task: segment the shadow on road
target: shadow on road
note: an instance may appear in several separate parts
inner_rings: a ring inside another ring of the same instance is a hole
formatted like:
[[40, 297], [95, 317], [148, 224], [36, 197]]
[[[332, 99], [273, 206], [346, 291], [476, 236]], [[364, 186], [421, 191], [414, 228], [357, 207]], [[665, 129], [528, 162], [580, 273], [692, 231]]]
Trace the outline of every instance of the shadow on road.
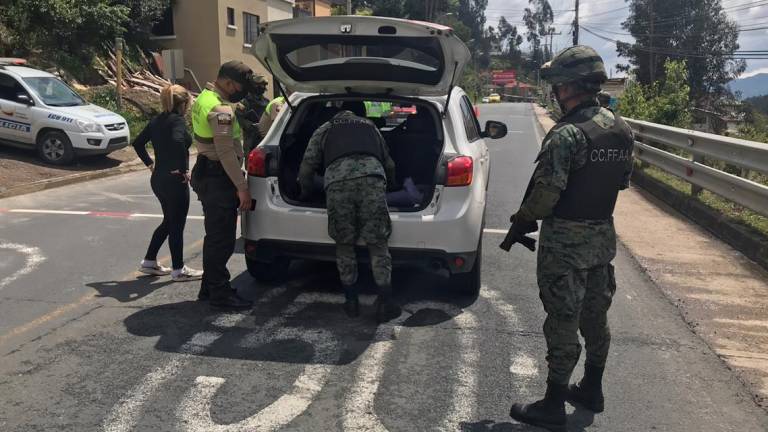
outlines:
[[157, 290], [173, 283], [169, 276], [162, 279], [151, 276], [143, 276], [132, 280], [122, 281], [109, 281], [88, 283], [86, 285], [98, 291], [97, 297], [111, 297], [123, 303], [132, 302], [147, 296]]
[[[483, 421], [472, 423], [461, 423], [461, 432], [520, 432], [524, 431], [536, 432], [545, 431], [545, 429], [520, 423], [507, 422], [497, 423], [491, 420], [483, 420]], [[570, 432], [585, 432], [586, 428], [590, 426], [594, 423], [594, 414], [590, 411], [577, 406], [574, 412], [567, 416], [567, 430]]]
[[[374, 307], [369, 303], [361, 308], [362, 317], [350, 320], [342, 311], [343, 296], [333, 264], [299, 262], [291, 268], [291, 277], [280, 286], [270, 287], [258, 284], [245, 271], [231, 282], [241, 295], [256, 302], [253, 310], [238, 314], [231, 314], [210, 309], [206, 302], [186, 301], [156, 306], [136, 312], [123, 320], [128, 332], [134, 335], [148, 337], [159, 337], [155, 347], [161, 351], [179, 353], [184, 352], [208, 357], [299, 364], [347, 364], [354, 361], [375, 341], [378, 327], [374, 319]], [[401, 325], [409, 327], [435, 326], [450, 320], [464, 312], [462, 308], [471, 305], [474, 299], [447, 294], [441, 280], [421, 273], [404, 272], [395, 274], [394, 281], [398, 285], [397, 298], [403, 304], [407, 314]], [[131, 292], [137, 295], [146, 295], [164, 284], [136, 285], [145, 281], [131, 281], [126, 283], [109, 282], [90, 285], [106, 296], [110, 296], [122, 301], [132, 301]], [[362, 294], [375, 294], [369, 271], [361, 271]], [[208, 340], [204, 346], [193, 346], [196, 341]]]

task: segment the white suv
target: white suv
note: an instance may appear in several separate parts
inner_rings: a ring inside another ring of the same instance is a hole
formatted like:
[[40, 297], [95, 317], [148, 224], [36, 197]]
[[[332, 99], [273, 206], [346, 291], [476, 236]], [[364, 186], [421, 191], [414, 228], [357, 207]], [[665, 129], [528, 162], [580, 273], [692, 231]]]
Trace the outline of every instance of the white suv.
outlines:
[[25, 62], [19, 59], [0, 59], [0, 143], [18, 147], [36, 149], [43, 160], [52, 164], [63, 165], [72, 162], [78, 155], [104, 155], [129, 145], [129, 130], [126, 120], [117, 114], [87, 102], [57, 77], [49, 73], [24, 66]]
[[[347, 16], [299, 19], [265, 24], [253, 48], [255, 55], [292, 94], [289, 107], [282, 110], [266, 137], [248, 157], [249, 188], [256, 205], [241, 218], [248, 271], [258, 279], [272, 279], [288, 267], [292, 258], [334, 261], [336, 245], [328, 235], [322, 176], [318, 176], [313, 197], [300, 201], [296, 176], [311, 134], [339, 110], [342, 104], [355, 104], [368, 106], [368, 115], [380, 129], [388, 144], [397, 168], [396, 179], [387, 179], [399, 189], [387, 194], [393, 227], [390, 244], [394, 265], [425, 266], [450, 272], [454, 286], [463, 292], [476, 293], [480, 287], [482, 234], [490, 160], [485, 137], [498, 138], [506, 136], [506, 126], [498, 122], [488, 122], [484, 131], [480, 128], [471, 103], [464, 91], [453, 85], [470, 56], [468, 49], [453, 33], [451, 28], [435, 24], [378, 17]], [[392, 115], [381, 114], [381, 106], [390, 108]]]

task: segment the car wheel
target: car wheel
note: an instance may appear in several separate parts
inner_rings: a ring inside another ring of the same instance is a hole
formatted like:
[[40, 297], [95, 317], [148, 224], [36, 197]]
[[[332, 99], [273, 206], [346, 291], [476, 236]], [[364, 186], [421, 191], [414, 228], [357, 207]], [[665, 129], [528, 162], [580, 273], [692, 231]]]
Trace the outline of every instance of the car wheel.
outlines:
[[481, 234], [477, 249], [475, 262], [472, 270], [466, 273], [461, 273], [453, 275], [450, 280], [453, 291], [463, 295], [478, 296], [481, 288], [482, 253], [482, 231]]
[[255, 279], [260, 282], [275, 282], [281, 280], [286, 277], [291, 261], [289, 258], [278, 258], [274, 261], [270, 263], [260, 262], [246, 257], [246, 264], [249, 274]]
[[37, 145], [38, 154], [45, 162], [56, 165], [66, 165], [72, 163], [75, 157], [75, 154], [70, 140], [66, 134], [60, 131], [48, 131], [39, 137]]

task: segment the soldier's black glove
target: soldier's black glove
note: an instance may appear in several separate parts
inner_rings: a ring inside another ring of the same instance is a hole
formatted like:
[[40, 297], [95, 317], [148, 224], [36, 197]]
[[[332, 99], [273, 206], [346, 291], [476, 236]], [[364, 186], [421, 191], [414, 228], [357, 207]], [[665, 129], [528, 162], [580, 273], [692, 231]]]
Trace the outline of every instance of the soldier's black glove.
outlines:
[[512, 227], [521, 235], [522, 235], [538, 231], [538, 225], [536, 221], [531, 221], [525, 220], [519, 217], [517, 212], [510, 217], [510, 222], [512, 223]]

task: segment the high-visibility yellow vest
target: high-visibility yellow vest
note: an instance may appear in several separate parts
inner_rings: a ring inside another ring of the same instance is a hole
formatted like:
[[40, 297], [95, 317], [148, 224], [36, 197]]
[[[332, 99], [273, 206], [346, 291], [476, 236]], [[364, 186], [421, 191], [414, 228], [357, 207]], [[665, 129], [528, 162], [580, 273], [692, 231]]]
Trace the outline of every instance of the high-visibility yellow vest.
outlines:
[[272, 110], [275, 104], [282, 104], [285, 102], [285, 98], [282, 96], [278, 96], [270, 101], [266, 107], [264, 111], [270, 115], [273, 115]]
[[[196, 99], [192, 109], [192, 121], [193, 131], [196, 138], [202, 141], [212, 141], [214, 132], [208, 121], [208, 115], [216, 106], [226, 104], [221, 99], [217, 93], [208, 89], [204, 89]], [[241, 139], [241, 129], [234, 114], [232, 117], [232, 124], [233, 138], [237, 139]]]

